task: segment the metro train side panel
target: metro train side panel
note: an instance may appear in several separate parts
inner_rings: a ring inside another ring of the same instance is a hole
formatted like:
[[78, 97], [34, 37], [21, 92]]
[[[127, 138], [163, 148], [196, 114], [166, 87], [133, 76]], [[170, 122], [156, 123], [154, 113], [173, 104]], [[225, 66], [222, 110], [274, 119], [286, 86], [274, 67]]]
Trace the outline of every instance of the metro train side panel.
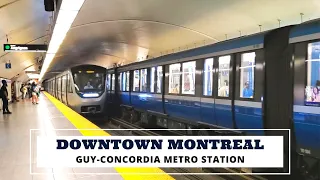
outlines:
[[[319, 42], [319, 45], [315, 44], [320, 49], [320, 26], [319, 21], [296, 26], [290, 26], [251, 36], [241, 38], [166, 56], [117, 68], [120, 74], [130, 72], [130, 79], [128, 93], [129, 97], [123, 98], [121, 103], [129, 106], [132, 112], [138, 112], [141, 116], [142, 122], [155, 124], [161, 127], [179, 129], [206, 128], [259, 129], [291, 129], [297, 144], [297, 152], [319, 158], [320, 154], [320, 106], [306, 106], [305, 101], [306, 82], [309, 78], [313, 84], [316, 77], [320, 77], [320, 64], [308, 69], [306, 61], [309, 43]], [[155, 89], [158, 80], [157, 73], [153, 73], [157, 67], [162, 67], [161, 91], [156, 94]], [[221, 81], [227, 80], [223, 77], [227, 77], [229, 83], [227, 95], [219, 92], [223, 90]], [[276, 132], [268, 131], [246, 131], [245, 133], [258, 135], [263, 134], [271, 135]], [[220, 62], [229, 55], [229, 65], [220, 68]], [[136, 71], [139, 84], [135, 88], [133, 76]], [[248, 81], [252, 91], [244, 91], [245, 81]], [[140, 80], [147, 83], [147, 90], [141, 90]], [[142, 80], [140, 75], [142, 71], [147, 72], [147, 80]], [[190, 62], [196, 65], [184, 68]], [[318, 71], [308, 76], [308, 71]], [[184, 89], [194, 89], [184, 94]], [[154, 117], [147, 120], [142, 120], [149, 116]], [[177, 88], [171, 85], [176, 81]], [[285, 146], [285, 152], [288, 153], [288, 147]], [[289, 139], [284, 139], [286, 145]], [[320, 61], [314, 58], [313, 62]], [[193, 82], [195, 87], [190, 88]], [[299, 32], [295, 27], [301, 28]], [[118, 89], [122, 95], [122, 89]], [[294, 38], [298, 41], [292, 42]], [[314, 52], [312, 56], [318, 55]], [[118, 79], [120, 83], [123, 79]]]
[[[262, 90], [258, 90], [251, 98], [240, 98], [234, 99], [235, 91], [240, 91], [240, 81], [235, 79], [240, 72], [235, 70], [240, 67], [241, 54], [246, 53], [258, 53], [263, 54], [263, 50], [258, 50], [263, 47], [263, 34], [258, 34], [260, 35], [247, 37], [243, 39], [238, 39], [212, 46], [205, 47], [201, 52], [208, 52], [209, 54], [204, 55], [195, 50], [188, 51], [187, 55], [183, 54], [181, 56], [190, 61], [196, 63], [194, 77], [194, 88], [195, 92], [190, 95], [186, 94], [182, 94], [182, 89], [180, 88], [178, 93], [174, 93], [168, 92], [169, 84], [169, 68], [170, 64], [165, 61], [169, 61], [172, 64], [180, 64], [180, 73], [182, 70], [182, 66], [189, 61], [181, 61], [181, 57], [177, 58], [177, 54], [170, 56], [164, 57], [162, 61], [156, 59], [151, 62], [153, 66], [146, 64], [144, 68], [136, 69], [129, 66], [124, 68], [119, 68], [119, 77], [123, 77], [123, 74], [130, 72], [131, 83], [127, 84], [118, 79], [120, 84], [120, 90], [119, 94], [122, 104], [133, 108], [141, 112], [150, 111], [167, 115], [170, 118], [191, 122], [208, 124], [223, 128], [263, 128], [261, 99], [262, 95]], [[233, 58], [230, 62], [229, 71], [228, 69], [230, 83], [238, 85], [236, 86], [232, 85], [228, 97], [224, 97], [218, 96], [218, 90], [216, 89], [208, 96], [202, 93], [203, 84], [202, 79], [205, 73], [203, 69], [204, 64], [207, 59], [213, 58], [212, 64], [215, 69], [211, 69], [212, 76], [210, 80], [211, 86], [218, 87], [218, 78], [219, 74], [218, 61], [219, 57], [225, 56], [229, 55]], [[157, 94], [154, 90], [151, 93], [152, 84], [150, 87], [150, 73], [152, 69], [160, 66], [164, 69], [163, 75], [164, 79], [163, 89], [161, 94]], [[132, 77], [135, 73], [140, 75], [144, 71], [149, 72], [146, 81], [148, 90], [141, 90], [141, 77], [138, 77], [139, 85], [137, 86], [138, 90], [133, 91], [134, 81]], [[255, 68], [251, 73], [257, 76], [256, 80], [250, 83], [256, 83], [260, 87], [253, 87], [258, 89], [262, 89], [263, 71]], [[257, 66], [261, 66], [263, 62], [263, 57], [257, 56]], [[163, 63], [163, 65], [154, 63], [158, 61]], [[129, 89], [121, 88], [130, 85]], [[202, 56], [204, 57], [194, 59], [194, 57]], [[179, 81], [183, 79], [180, 74]]]
[[297, 150], [300, 154], [315, 156], [320, 158], [320, 109], [319, 102], [315, 103], [308, 100], [307, 87], [319, 88], [320, 86], [319, 82], [320, 80], [320, 20], [294, 28], [290, 35], [290, 42], [294, 47], [295, 74], [297, 75], [294, 79], [294, 98], [293, 117], [297, 142]]

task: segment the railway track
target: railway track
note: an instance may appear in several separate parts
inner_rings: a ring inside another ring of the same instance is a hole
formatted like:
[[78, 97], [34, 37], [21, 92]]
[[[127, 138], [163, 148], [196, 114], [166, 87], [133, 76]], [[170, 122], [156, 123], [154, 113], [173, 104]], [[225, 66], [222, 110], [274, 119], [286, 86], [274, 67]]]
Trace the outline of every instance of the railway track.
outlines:
[[[237, 175], [239, 174], [230, 175], [230, 173], [240, 173], [241, 171], [237, 169], [223, 168], [207, 168], [203, 169], [199, 168], [162, 168], [165, 172], [170, 173], [179, 173], [182, 175], [172, 175], [175, 179], [188, 180], [267, 180], [267, 179], [259, 176], [247, 175]], [[103, 129], [115, 129], [107, 132], [112, 135], [123, 136], [150, 136], [173, 135], [183, 135], [175, 131], [171, 131], [166, 129], [160, 130], [143, 130], [144, 128], [138, 125], [129, 123], [121, 119], [115, 118], [111, 118], [108, 123], [100, 126]], [[128, 129], [126, 131], [122, 130], [120, 131], [116, 129]], [[209, 174], [211, 173], [215, 173], [215, 175]]]

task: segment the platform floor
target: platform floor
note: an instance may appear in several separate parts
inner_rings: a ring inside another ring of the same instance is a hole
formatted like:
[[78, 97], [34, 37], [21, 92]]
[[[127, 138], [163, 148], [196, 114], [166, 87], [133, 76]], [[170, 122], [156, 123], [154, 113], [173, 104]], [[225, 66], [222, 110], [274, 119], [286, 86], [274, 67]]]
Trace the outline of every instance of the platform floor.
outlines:
[[[76, 129], [75, 127], [49, 99], [43, 94], [42, 94], [38, 105], [33, 105], [30, 100], [20, 100], [20, 102], [13, 103], [8, 108], [14, 113], [10, 115], [3, 115], [1, 110], [0, 119], [0, 180], [70, 180], [74, 179], [89, 180], [103, 180], [108, 179], [117, 180], [124, 179], [114, 168], [90, 169], [90, 173], [94, 172], [98, 174], [77, 174], [80, 173], [87, 173], [88, 169], [75, 168], [65, 169], [64, 170], [52, 168], [45, 169], [37, 168], [35, 154], [36, 145], [32, 145], [31, 149], [30, 146], [30, 136], [34, 142], [37, 135], [66, 135], [65, 133], [82, 136], [82, 134], [78, 131], [71, 131], [67, 132], [57, 131], [53, 129]], [[99, 173], [116, 173], [116, 175], [99, 175]], [[40, 130], [30, 133], [30, 129], [40, 129]], [[30, 170], [33, 173], [43, 173], [41, 174], [30, 174]], [[30, 156], [30, 149], [32, 154]]]

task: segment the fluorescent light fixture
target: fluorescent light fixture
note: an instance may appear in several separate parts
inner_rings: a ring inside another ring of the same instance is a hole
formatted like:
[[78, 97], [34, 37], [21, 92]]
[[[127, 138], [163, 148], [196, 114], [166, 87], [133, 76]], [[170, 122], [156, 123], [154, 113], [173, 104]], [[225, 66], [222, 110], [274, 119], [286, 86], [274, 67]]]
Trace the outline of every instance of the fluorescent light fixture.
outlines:
[[55, 26], [52, 35], [48, 49], [40, 75], [39, 80], [41, 80], [48, 69], [51, 63], [59, 49], [59, 48], [67, 34], [77, 15], [85, 0], [62, 0]]
[[84, 2], [84, 0], [63, 0], [62, 4], [61, 5], [60, 10], [76, 11], [78, 11], [81, 7]]
[[87, 94], [83, 94], [83, 97], [98, 97], [100, 95], [96, 93], [89, 93]]
[[40, 75], [40, 79], [41, 79], [44, 73], [48, 68], [55, 55], [56, 54], [47, 54], [44, 61], [42, 69]]
[[59, 13], [59, 15], [57, 19], [56, 24], [70, 24], [70, 25], [72, 24], [74, 19], [76, 18], [78, 11], [74, 11], [60, 10]]
[[28, 78], [31, 79], [38, 79], [40, 75], [38, 74], [27, 73]]

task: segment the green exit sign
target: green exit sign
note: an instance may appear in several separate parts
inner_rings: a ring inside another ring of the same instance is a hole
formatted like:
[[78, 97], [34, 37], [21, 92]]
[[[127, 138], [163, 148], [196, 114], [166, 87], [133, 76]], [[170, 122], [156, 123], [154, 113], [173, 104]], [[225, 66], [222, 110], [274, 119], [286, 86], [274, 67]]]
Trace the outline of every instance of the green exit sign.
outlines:
[[10, 50], [11, 48], [11, 46], [9, 45], [5, 45], [5, 50]]
[[48, 46], [47, 45], [39, 44], [4, 44], [4, 51], [7, 52], [46, 52], [48, 48]]

